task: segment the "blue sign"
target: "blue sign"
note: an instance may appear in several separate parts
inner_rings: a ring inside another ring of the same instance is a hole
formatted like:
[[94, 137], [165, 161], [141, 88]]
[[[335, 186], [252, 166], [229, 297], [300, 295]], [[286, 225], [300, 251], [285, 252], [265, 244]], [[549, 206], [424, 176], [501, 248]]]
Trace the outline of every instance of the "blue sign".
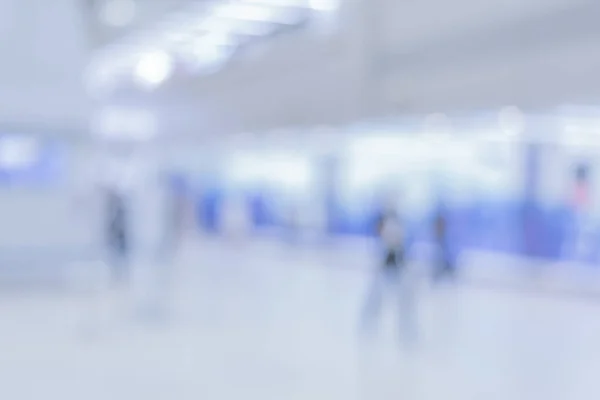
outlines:
[[63, 149], [58, 143], [52, 142], [48, 143], [23, 135], [0, 135], [0, 184], [7, 184], [11, 185], [16, 184], [37, 184], [52, 183], [57, 181], [61, 175], [64, 165], [65, 155]]

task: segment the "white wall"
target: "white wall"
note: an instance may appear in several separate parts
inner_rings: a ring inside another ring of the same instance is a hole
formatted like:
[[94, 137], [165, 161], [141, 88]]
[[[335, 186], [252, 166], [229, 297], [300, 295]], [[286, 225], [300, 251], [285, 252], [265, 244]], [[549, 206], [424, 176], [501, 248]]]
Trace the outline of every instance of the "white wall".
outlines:
[[[44, 0], [1, 0], [0, 5], [0, 107], [0, 133], [24, 132], [39, 135], [51, 135], [71, 134], [86, 128], [89, 108], [84, 92], [81, 78], [87, 55], [85, 31], [78, 8], [81, 4], [76, 0], [53, 0], [51, 4]], [[57, 187], [45, 186], [40, 187], [0, 186], [0, 248], [2, 257], [10, 257], [21, 252], [23, 257], [35, 257], [34, 250], [55, 252], [70, 248], [86, 245], [85, 226], [76, 224], [73, 215], [73, 203], [70, 199], [71, 190], [68, 180]]]
[[[69, 257], [75, 254], [97, 252], [102, 244], [102, 200], [97, 190], [100, 176], [106, 172], [106, 161], [102, 154], [103, 148], [91, 141], [65, 142], [67, 152], [64, 178], [55, 184], [39, 185], [0, 185], [0, 264], [5, 256], [12, 257], [16, 255], [19, 259], [34, 259], [40, 255], [64, 256]], [[206, 164], [206, 148], [196, 143], [167, 142], [154, 145], [141, 146], [142, 154], [149, 156], [145, 161], [153, 164], [158, 172], [163, 168], [173, 167], [183, 171], [196, 172], [202, 171]], [[146, 214], [147, 219], [160, 220], [159, 209], [153, 208], [152, 215]], [[160, 179], [158, 175], [148, 175], [149, 179]], [[143, 233], [149, 229], [139, 229]], [[151, 202], [143, 202], [152, 206]]]
[[46, 0], [2, 0], [0, 4], [0, 95], [0, 125], [30, 126], [34, 125], [59, 126], [64, 129], [85, 126], [89, 106], [86, 99], [82, 82], [83, 69], [88, 55], [86, 32], [77, 0], [53, 0], [50, 6]]
[[62, 255], [85, 251], [93, 245], [92, 236], [95, 232], [91, 224], [90, 214], [82, 202], [78, 202], [75, 196], [78, 191], [76, 185], [76, 174], [82, 171], [90, 157], [90, 147], [77, 145], [69, 150], [64, 179], [54, 184], [30, 185], [1, 185], [0, 190], [0, 252], [0, 257], [16, 257], [20, 259], [37, 259], [41, 256]]

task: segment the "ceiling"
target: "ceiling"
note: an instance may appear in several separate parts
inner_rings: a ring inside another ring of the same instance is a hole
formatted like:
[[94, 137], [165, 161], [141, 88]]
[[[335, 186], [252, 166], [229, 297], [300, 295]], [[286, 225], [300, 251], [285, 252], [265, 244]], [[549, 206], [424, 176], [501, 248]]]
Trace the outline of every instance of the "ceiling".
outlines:
[[595, 89], [600, 83], [594, 71], [600, 68], [600, 53], [593, 48], [600, 48], [600, 27], [593, 16], [600, 15], [600, 3], [583, 0], [529, 0], [524, 3], [514, 0], [494, 0], [483, 6], [473, 0], [458, 0], [451, 5], [434, 0], [424, 0], [425, 4], [403, 3], [392, 0], [373, 0], [369, 2], [353, 1], [342, 2], [337, 23], [329, 30], [316, 30], [312, 22], [289, 34], [271, 37], [256, 57], [246, 54], [234, 58], [215, 74], [178, 73], [151, 92], [130, 90], [119, 92], [118, 101], [128, 107], [144, 106], [159, 116], [164, 132], [190, 134], [268, 130], [289, 126], [297, 127], [349, 123], [355, 120], [382, 116], [499, 109], [506, 106], [518, 106], [527, 110], [551, 110], [562, 104], [593, 104], [600, 101]]
[[600, 99], [591, 92], [600, 85], [595, 73], [600, 64], [600, 28], [592, 17], [600, 14], [600, 4], [587, 0], [491, 0], [485, 4], [475, 0], [400, 2], [393, 0], [337, 0], [306, 0], [53, 0], [52, 10], [47, 9], [47, 0], [0, 0], [0, 38], [0, 51], [4, 60], [0, 67], [0, 126], [12, 129], [87, 132], [93, 112], [106, 106], [142, 109], [156, 115], [162, 130], [184, 131], [189, 134], [265, 130], [288, 125], [300, 126], [343, 123], [382, 113], [426, 112], [497, 107], [508, 104], [546, 107], [562, 101], [594, 103]]

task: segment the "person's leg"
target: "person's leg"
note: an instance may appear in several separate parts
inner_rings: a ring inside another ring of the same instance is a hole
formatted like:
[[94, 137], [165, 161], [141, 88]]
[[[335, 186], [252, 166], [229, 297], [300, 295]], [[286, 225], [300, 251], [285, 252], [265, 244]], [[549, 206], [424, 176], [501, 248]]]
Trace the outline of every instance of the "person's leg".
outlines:
[[456, 276], [456, 266], [454, 258], [450, 254], [446, 254], [444, 258], [444, 267], [446, 271], [447, 276], [451, 278], [455, 278]]
[[112, 274], [112, 282], [115, 287], [119, 287], [128, 286], [130, 279], [130, 261], [129, 246], [127, 238], [121, 234], [115, 234], [109, 245], [110, 251], [109, 255]]
[[438, 281], [445, 278], [450, 278], [455, 276], [455, 265], [452, 256], [448, 247], [441, 244], [437, 246], [435, 255], [434, 268], [434, 280]]
[[416, 291], [416, 282], [413, 277], [409, 274], [405, 265], [399, 265], [397, 272], [393, 277], [394, 289], [398, 299], [399, 325], [399, 331], [402, 341], [408, 344], [412, 344], [417, 338], [417, 314]]
[[368, 330], [372, 328], [375, 321], [379, 316], [381, 309], [382, 298], [385, 280], [384, 272], [379, 267], [374, 273], [371, 284], [368, 289], [366, 299], [361, 310], [360, 321], [360, 326], [361, 330]]
[[120, 260], [118, 248], [114, 239], [112, 233], [109, 233], [106, 243], [106, 247], [104, 257], [104, 259], [110, 273], [110, 283], [113, 289], [114, 288], [119, 285], [117, 284], [120, 282], [121, 274]]
[[154, 318], [156, 322], [161, 321], [163, 322], [170, 317], [171, 309], [171, 297], [173, 294], [172, 288], [174, 277], [174, 265], [178, 242], [178, 238], [171, 232], [163, 238], [158, 255], [152, 264], [154, 272], [154, 284], [152, 297], [151, 301], [152, 305]]
[[433, 266], [433, 278], [436, 282], [442, 279], [446, 272], [443, 250], [441, 244], [436, 244], [435, 247]]

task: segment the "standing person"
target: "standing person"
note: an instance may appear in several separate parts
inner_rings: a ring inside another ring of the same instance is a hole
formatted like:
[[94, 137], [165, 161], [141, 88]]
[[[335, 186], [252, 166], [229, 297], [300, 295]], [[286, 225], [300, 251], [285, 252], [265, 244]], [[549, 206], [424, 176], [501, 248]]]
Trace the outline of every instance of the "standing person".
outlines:
[[438, 280], [444, 278], [454, 277], [456, 271], [451, 249], [448, 228], [447, 212], [441, 204], [436, 211], [434, 217], [434, 279]]
[[593, 228], [591, 218], [591, 208], [592, 208], [590, 184], [590, 169], [588, 163], [582, 163], [576, 166], [575, 172], [574, 183], [572, 190], [571, 203], [574, 214], [574, 228], [571, 255], [576, 261], [588, 261], [593, 250], [592, 246], [593, 240]]
[[176, 251], [179, 238], [178, 225], [178, 212], [174, 196], [160, 161], [156, 155], [150, 153], [146, 155], [145, 163], [140, 163], [134, 191], [135, 205], [136, 246], [135, 259], [138, 273], [136, 277], [139, 295], [138, 308], [140, 317], [148, 322], [163, 322], [171, 316], [172, 299], [174, 280], [174, 255]]
[[105, 233], [108, 255], [108, 262], [111, 272], [111, 281], [114, 286], [122, 286], [128, 283], [130, 279], [130, 255], [131, 243], [130, 234], [131, 234], [129, 205], [125, 194], [121, 192], [115, 187], [107, 187], [105, 190]]
[[132, 240], [130, 199], [118, 182], [107, 177], [92, 176], [88, 179], [94, 186], [83, 186], [77, 196], [77, 208], [82, 211], [87, 232], [82, 234], [89, 234], [94, 251], [94, 262], [76, 263], [77, 271], [74, 271], [76, 279], [84, 279], [78, 282], [84, 285], [86, 295], [83, 304], [82, 334], [98, 336], [127, 305], [126, 301], [131, 287]]
[[153, 317], [163, 313], [164, 307], [163, 283], [165, 274], [165, 263], [163, 259], [165, 240], [165, 194], [164, 183], [161, 179], [162, 162], [160, 158], [149, 149], [137, 144], [121, 148], [107, 168], [107, 173], [104, 194], [107, 212], [106, 225], [109, 259], [114, 284], [127, 287], [126, 307], [132, 306], [134, 314]]
[[185, 185], [182, 179], [173, 178], [165, 174], [164, 181], [164, 192], [165, 219], [163, 233], [162, 254], [162, 258], [168, 262], [172, 262], [180, 247], [183, 237], [187, 215], [187, 208], [188, 204], [185, 189]]
[[111, 149], [101, 166], [99, 186], [102, 209], [101, 219], [104, 238], [106, 261], [110, 274], [111, 283], [114, 288], [129, 288], [132, 283], [132, 267], [135, 248], [134, 240], [136, 236], [134, 219], [136, 206], [135, 199], [132, 195], [135, 184], [135, 170], [131, 161], [131, 149], [129, 145], [121, 144]]
[[404, 272], [406, 259], [405, 238], [404, 228], [395, 206], [388, 205], [377, 217], [376, 226], [376, 235], [381, 254], [379, 265], [374, 272], [374, 277], [365, 302], [361, 317], [361, 329], [370, 329], [374, 321], [380, 314], [384, 292], [388, 291], [398, 299], [401, 315], [402, 331], [414, 339], [415, 323], [411, 320], [414, 316], [413, 304], [408, 285], [401, 285], [402, 278], [406, 276]]

